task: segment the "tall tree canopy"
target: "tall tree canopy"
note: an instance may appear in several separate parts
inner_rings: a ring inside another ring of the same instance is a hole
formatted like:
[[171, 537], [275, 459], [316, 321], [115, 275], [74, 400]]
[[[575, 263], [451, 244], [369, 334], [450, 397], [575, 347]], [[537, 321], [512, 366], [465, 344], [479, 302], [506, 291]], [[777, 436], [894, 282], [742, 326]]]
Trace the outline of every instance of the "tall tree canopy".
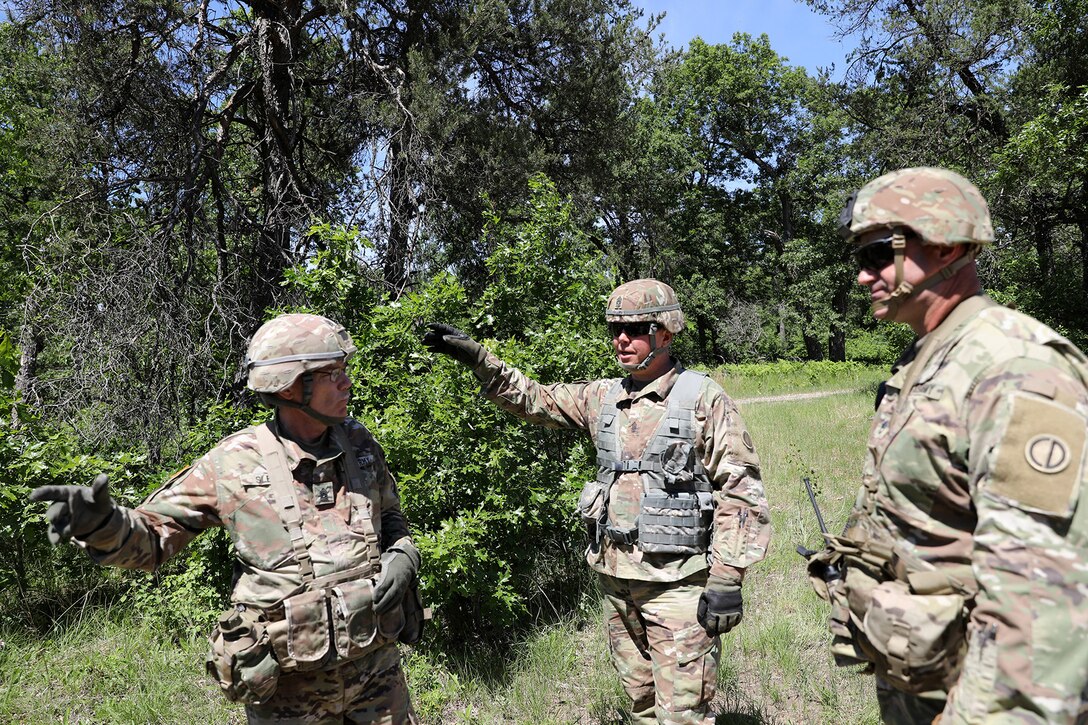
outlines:
[[334, 3], [307, 2], [147, 3], [122, 0], [105, 4], [23, 0], [11, 37], [32, 38], [20, 63], [45, 56], [57, 73], [46, 81], [64, 123], [53, 135], [55, 145], [44, 167], [64, 170], [58, 181], [41, 190], [43, 204], [27, 207], [23, 229], [23, 264], [33, 272], [23, 327], [25, 339], [42, 341], [21, 372], [30, 396], [68, 417], [93, 409], [95, 434], [141, 431], [151, 441], [162, 437], [181, 413], [195, 414], [200, 401], [236, 390], [238, 351], [266, 309], [292, 301], [280, 289], [284, 272], [325, 244], [309, 230], [325, 219], [359, 231], [358, 273], [395, 298], [435, 259], [480, 273], [483, 198], [508, 206], [526, 193], [529, 174], [544, 170], [569, 192], [591, 200], [608, 177], [617, 131], [655, 49], [628, 0], [494, 0], [471, 4], [437, 1]]

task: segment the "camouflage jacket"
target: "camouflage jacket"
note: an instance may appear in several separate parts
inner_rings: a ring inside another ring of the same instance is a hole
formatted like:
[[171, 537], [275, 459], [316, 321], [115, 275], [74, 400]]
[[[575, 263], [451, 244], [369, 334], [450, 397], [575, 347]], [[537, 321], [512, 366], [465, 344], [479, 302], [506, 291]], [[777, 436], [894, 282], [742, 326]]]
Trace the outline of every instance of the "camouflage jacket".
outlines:
[[[154, 571], [204, 529], [226, 526], [234, 546], [236, 569], [232, 601], [265, 608], [302, 589], [303, 578], [271, 487], [269, 473], [263, 464], [253, 427], [224, 438], [208, 453], [177, 474], [135, 509], [120, 508], [109, 524], [80, 543], [99, 564]], [[363, 481], [380, 503], [380, 516], [371, 518], [371, 499], [366, 490], [345, 490], [342, 482], [348, 480], [341, 459], [344, 454], [329, 435], [315, 447], [304, 447], [280, 434], [275, 421], [268, 424], [282, 445], [286, 462], [293, 475], [305, 542], [317, 578], [366, 565], [373, 554], [364, 534], [371, 520], [380, 537], [380, 549], [414, 550], [393, 479], [387, 467], [381, 447], [362, 424], [350, 418], [345, 424]]]
[[[1057, 333], [1027, 316], [978, 298], [961, 303], [937, 329], [916, 342], [894, 369], [872, 423], [863, 475], [863, 485], [847, 531], [865, 529], [892, 543], [898, 567], [905, 570], [967, 571], [966, 651], [945, 682], [951, 683], [942, 723], [989, 722], [993, 713], [1009, 713], [1016, 722], [1069, 722], [1083, 715], [1088, 670], [1088, 507], [1078, 505], [1088, 471], [1085, 461], [1085, 441], [1088, 424], [1088, 365], [1083, 354]], [[848, 568], [845, 585], [850, 599], [850, 573]], [[932, 334], [932, 347], [919, 355]]]
[[[641, 552], [638, 547], [613, 543], [606, 536], [599, 551], [591, 549], [586, 558], [594, 570], [620, 578], [662, 582], [677, 581], [709, 567], [711, 574], [739, 582], [746, 567], [765, 558], [771, 532], [768, 507], [761, 480], [758, 457], [736, 406], [718, 384], [707, 378], [702, 386], [695, 408], [696, 447], [715, 491], [716, 500], [710, 555], [657, 554]], [[482, 382], [483, 394], [505, 410], [528, 421], [549, 427], [581, 429], [595, 439], [601, 408], [616, 379], [544, 385], [533, 380], [490, 353], [475, 372]], [[679, 364], [639, 390], [632, 390], [630, 377], [623, 380], [623, 392], [617, 400], [617, 437], [625, 457], [639, 457], [660, 423], [667, 409], [667, 396], [684, 368]], [[643, 486], [637, 471], [620, 474], [611, 490], [607, 519], [613, 527], [632, 527], [638, 514]]]

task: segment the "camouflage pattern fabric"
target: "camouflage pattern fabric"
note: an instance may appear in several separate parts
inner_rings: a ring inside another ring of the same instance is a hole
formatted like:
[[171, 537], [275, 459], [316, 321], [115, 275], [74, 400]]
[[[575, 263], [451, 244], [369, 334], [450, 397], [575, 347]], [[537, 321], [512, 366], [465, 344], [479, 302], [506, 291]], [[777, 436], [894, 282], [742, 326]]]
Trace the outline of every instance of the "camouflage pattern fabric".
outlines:
[[[715, 490], [716, 503], [709, 563], [710, 573], [739, 583], [742, 570], [765, 558], [771, 532], [769, 511], [760, 475], [758, 455], [737, 408], [717, 383], [706, 377], [697, 400], [695, 413], [696, 447]], [[483, 382], [483, 394], [506, 411], [531, 422], [549, 427], [579, 429], [594, 437], [605, 398], [617, 379], [606, 379], [583, 383], [541, 385], [490, 353], [475, 373]], [[624, 379], [623, 391], [618, 400], [617, 436], [625, 458], [639, 458], [667, 411], [667, 396], [684, 368], [678, 362], [671, 370], [637, 390], [629, 377]], [[599, 550], [587, 552], [587, 561], [594, 570], [618, 578], [661, 582], [678, 581], [708, 568], [708, 557], [703, 554], [683, 555], [643, 553], [635, 546], [618, 544], [606, 538]], [[610, 526], [630, 529], [638, 515], [643, 486], [638, 471], [620, 474], [611, 489], [608, 514]]]
[[[234, 545], [237, 577], [231, 596], [231, 602], [264, 609], [304, 589], [303, 576], [279, 512], [269, 474], [259, 452], [254, 427], [224, 438], [213, 450], [176, 475], [135, 509], [119, 507], [110, 523], [78, 543], [100, 564], [154, 571], [203, 530], [217, 526], [227, 527]], [[342, 452], [330, 434], [316, 445], [305, 447], [284, 436], [275, 420], [267, 424], [281, 442], [288, 469], [292, 472], [299, 505], [304, 541], [318, 579], [366, 566], [377, 543], [383, 551], [394, 548], [417, 555], [383, 451], [366, 427], [350, 418], [345, 423], [351, 450]], [[284, 690], [284, 682], [312, 683], [324, 689], [355, 665], [350, 662], [327, 674], [283, 675], [275, 699], [277, 707], [289, 709], [290, 689]], [[360, 659], [363, 670], [352, 682], [377, 682], [384, 688], [393, 674], [378, 682], [373, 656]], [[343, 455], [354, 455], [361, 473], [360, 490], [355, 490], [344, 470]], [[371, 498], [380, 504], [379, 516], [372, 516]], [[403, 722], [399, 720], [347, 720], [351, 722]], [[368, 531], [377, 531], [381, 542], [374, 542]], [[396, 708], [407, 709], [407, 699]], [[395, 646], [384, 649], [395, 654]]]
[[994, 235], [987, 203], [977, 188], [962, 176], [946, 169], [930, 167], [919, 167], [893, 171], [865, 184], [846, 208], [840, 221], [840, 232], [852, 240], [869, 231], [882, 228], [908, 227], [930, 244], [947, 245], [993, 243]]
[[712, 725], [715, 717], [707, 711], [715, 692], [720, 653], [720, 638], [710, 638], [696, 618], [698, 602], [706, 582], [705, 571], [678, 582], [663, 583], [614, 578], [603, 574], [599, 575], [600, 586], [605, 598], [611, 660], [633, 704], [631, 722], [637, 724], [667, 723], [671, 725]]
[[675, 292], [672, 287], [655, 279], [639, 279], [622, 284], [611, 293], [605, 311], [606, 322], [657, 322], [674, 334], [681, 332], [685, 325], [685, 318]]
[[[121, 508], [113, 522], [82, 543], [94, 559], [104, 565], [153, 571], [181, 549], [203, 529], [225, 525], [232, 537], [241, 573], [232, 595], [232, 601], [256, 607], [268, 607], [302, 587], [302, 577], [292, 553], [292, 547], [275, 505], [268, 472], [261, 461], [254, 433], [248, 429], [223, 439], [212, 451], [175, 476], [136, 509]], [[364, 491], [342, 491], [337, 460], [342, 453], [330, 439], [325, 448], [308, 451], [290, 439], [281, 437], [288, 466], [295, 476], [306, 542], [317, 578], [354, 568], [368, 561], [369, 548], [361, 533], [360, 520], [371, 516], [370, 500]], [[364, 485], [380, 491], [382, 549], [414, 547], [381, 448], [363, 425], [349, 418], [347, 424], [354, 455], [360, 465]]]
[[306, 372], [320, 369], [336, 362], [348, 360], [358, 351], [345, 327], [327, 318], [310, 314], [283, 314], [261, 326], [251, 339], [245, 359], [245, 366], [248, 372], [247, 387], [257, 392], [274, 393], [290, 387], [299, 376]]
[[[966, 600], [959, 656], [946, 658], [943, 723], [990, 722], [999, 712], [1003, 722], [1088, 722], [1088, 611], [1083, 601], [1088, 585], [1088, 506], [1078, 506], [1088, 474], [1085, 442], [1088, 435], [1088, 360], [1064, 338], [1030, 317], [994, 304], [968, 316], [956, 312], [978, 302], [965, 300], [933, 333], [935, 346], [925, 349], [929, 335], [916, 342], [894, 369], [871, 426], [862, 487], [843, 540], [858, 542], [862, 552], [887, 551], [883, 566], [874, 566], [872, 556], [846, 554], [845, 598], [856, 622], [864, 619], [873, 605], [874, 579], [907, 581], [922, 608], [943, 575]], [[909, 693], [891, 671], [877, 671], [880, 681]], [[900, 710], [911, 698], [889, 698], [889, 712]], [[974, 577], [961, 575], [968, 565]]]
[[[670, 718], [661, 722], [699, 722], [713, 694], [720, 640], [709, 638], [696, 621], [698, 601], [708, 572], [739, 585], [745, 569], [765, 557], [771, 532], [768, 506], [760, 477], [759, 460], [744, 423], [733, 401], [707, 376], [696, 399], [693, 441], [714, 489], [715, 504], [710, 552], [699, 554], [648, 553], [605, 537], [600, 546], [587, 549], [588, 564], [614, 586], [615, 595], [608, 597], [616, 614], [610, 618], [609, 629], [614, 664], [634, 702], [636, 722], [653, 722], [653, 709]], [[604, 401], [617, 379], [581, 383], [541, 385], [489, 353], [475, 373], [486, 397], [509, 412], [531, 422], [549, 427], [579, 429], [595, 438]], [[640, 387], [625, 377], [617, 403], [616, 436], [623, 458], [640, 458], [667, 411], [667, 397], [684, 369], [678, 362], [667, 373]], [[637, 471], [620, 473], [611, 489], [607, 513], [610, 526], [631, 529], [639, 513], [643, 484]], [[685, 652], [705, 647], [693, 661], [678, 652], [682, 640]]]
[[282, 675], [276, 693], [270, 701], [260, 706], [246, 706], [248, 725], [299, 725], [315, 723], [332, 723], [388, 725], [417, 724], [418, 720], [410, 705], [407, 685], [396, 646], [388, 644], [363, 657], [329, 669]]

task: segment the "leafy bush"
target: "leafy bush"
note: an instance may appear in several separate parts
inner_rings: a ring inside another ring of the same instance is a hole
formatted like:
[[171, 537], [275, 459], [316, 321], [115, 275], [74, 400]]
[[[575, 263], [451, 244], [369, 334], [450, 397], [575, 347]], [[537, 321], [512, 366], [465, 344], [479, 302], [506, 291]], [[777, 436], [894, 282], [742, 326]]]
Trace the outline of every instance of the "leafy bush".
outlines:
[[[592, 448], [586, 436], [535, 427], [521, 422], [479, 397], [476, 379], [459, 364], [426, 351], [419, 342], [425, 321], [442, 321], [457, 326], [530, 375], [544, 382], [600, 377], [611, 369], [607, 335], [601, 313], [612, 284], [596, 250], [571, 220], [569, 209], [546, 179], [533, 179], [529, 208], [514, 215], [522, 221], [508, 223], [495, 212], [487, 218], [484, 245], [496, 250], [487, 261], [488, 283], [475, 301], [452, 275], [439, 274], [417, 292], [354, 314], [360, 322], [350, 330], [360, 351], [351, 364], [354, 386], [353, 415], [364, 421], [384, 447], [422, 556], [423, 597], [437, 608], [435, 631], [454, 640], [502, 637], [509, 626], [556, 598], [570, 602], [580, 594], [583, 540], [573, 507], [583, 481], [592, 474]], [[324, 279], [323, 263], [342, 264], [331, 256], [292, 274], [293, 281], [310, 285], [309, 274]], [[343, 309], [339, 299], [311, 300], [311, 309]]]
[[[380, 301], [367, 285], [354, 256], [362, 240], [342, 230], [316, 226], [324, 250], [287, 274], [285, 284], [306, 301], [305, 309], [332, 315], [348, 325], [361, 352], [350, 362], [355, 391], [351, 413], [368, 425], [385, 448], [422, 555], [423, 596], [439, 611], [433, 631], [454, 641], [506, 638], [514, 624], [528, 615], [571, 608], [585, 586], [582, 531], [573, 511], [578, 492], [593, 470], [593, 450], [587, 436], [527, 425], [480, 398], [474, 377], [456, 362], [430, 354], [420, 345], [421, 322], [433, 320], [454, 324], [476, 337], [504, 359], [543, 382], [594, 378], [614, 372], [602, 310], [613, 281], [598, 252], [570, 218], [569, 208], [545, 178], [532, 180], [530, 205], [505, 219], [495, 212], [486, 220], [485, 245], [496, 250], [487, 261], [488, 282], [474, 301], [458, 281], [445, 272], [398, 301]], [[0, 585], [6, 591], [94, 590], [106, 581], [114, 595], [161, 628], [186, 637], [203, 631], [223, 606], [230, 586], [230, 547], [226, 536], [205, 533], [155, 575], [100, 570], [74, 547], [50, 548], [45, 541], [41, 507], [26, 504], [27, 483], [86, 483], [99, 471], [110, 473], [115, 496], [134, 506], [171, 474], [150, 469], [146, 456], [130, 453], [92, 455], [81, 452], [72, 431], [44, 429], [29, 422], [18, 431], [4, 430], [0, 452], [5, 477], [0, 492], [0, 536], [17, 537], [23, 553], [17, 560], [43, 562], [34, 575], [0, 568]], [[209, 406], [202, 422], [163, 448], [167, 458], [184, 462], [207, 451], [220, 437], [269, 415], [255, 406], [223, 403]], [[8, 344], [6, 356], [6, 391], [10, 391], [14, 352]]]

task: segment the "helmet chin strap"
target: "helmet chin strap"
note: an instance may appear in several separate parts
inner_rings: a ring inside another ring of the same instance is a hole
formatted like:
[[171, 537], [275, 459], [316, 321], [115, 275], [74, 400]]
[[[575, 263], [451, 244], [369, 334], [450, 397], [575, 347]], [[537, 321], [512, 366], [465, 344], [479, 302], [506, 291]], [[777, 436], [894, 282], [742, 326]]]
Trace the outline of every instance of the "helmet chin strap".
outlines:
[[668, 345], [658, 348], [656, 342], [656, 333], [659, 327], [657, 322], [651, 322], [649, 329], [649, 335], [650, 353], [640, 363], [634, 364], [629, 364], [619, 363], [621, 367], [630, 372], [636, 372], [644, 370], [649, 367], [656, 358], [663, 353], [667, 353]]
[[312, 418], [328, 426], [335, 426], [344, 422], [347, 416], [329, 416], [318, 412], [309, 406], [313, 385], [313, 376], [311, 372], [306, 372], [301, 376], [303, 384], [303, 394], [301, 402], [285, 399], [277, 395], [268, 393], [259, 393], [260, 400], [271, 407], [295, 408], [300, 410]]
[[978, 248], [970, 251], [959, 259], [916, 284], [912, 284], [904, 279], [904, 270], [906, 239], [902, 228], [895, 228], [891, 242], [895, 257], [895, 288], [887, 299], [872, 302], [871, 307], [873, 312], [887, 309], [886, 319], [894, 321], [900, 307], [910, 296], [930, 288], [951, 277], [975, 258]]

